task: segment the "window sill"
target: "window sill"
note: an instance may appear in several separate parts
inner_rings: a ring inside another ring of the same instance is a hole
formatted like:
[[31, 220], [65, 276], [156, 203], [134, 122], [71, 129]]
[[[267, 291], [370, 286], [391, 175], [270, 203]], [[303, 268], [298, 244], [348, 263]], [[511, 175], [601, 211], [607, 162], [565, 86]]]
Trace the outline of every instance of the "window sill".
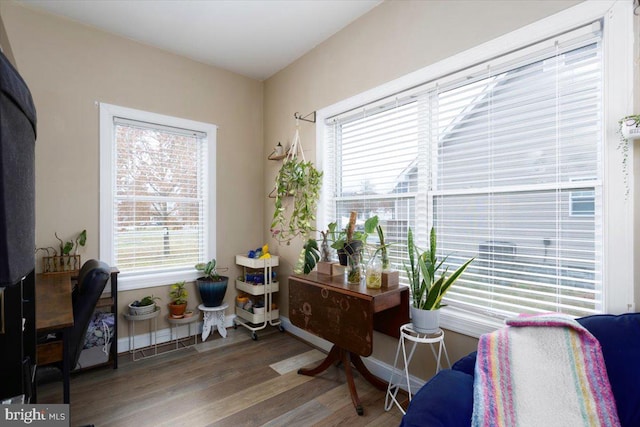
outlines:
[[484, 334], [492, 332], [504, 326], [504, 321], [499, 319], [467, 311], [452, 307], [443, 307], [441, 311], [440, 326], [445, 329], [465, 335], [477, 338]]
[[169, 271], [145, 274], [131, 274], [121, 273], [118, 279], [118, 287], [119, 291], [123, 291], [147, 288], [167, 285], [182, 281], [190, 282], [195, 280], [203, 274], [195, 269], [186, 269], [188, 270]]

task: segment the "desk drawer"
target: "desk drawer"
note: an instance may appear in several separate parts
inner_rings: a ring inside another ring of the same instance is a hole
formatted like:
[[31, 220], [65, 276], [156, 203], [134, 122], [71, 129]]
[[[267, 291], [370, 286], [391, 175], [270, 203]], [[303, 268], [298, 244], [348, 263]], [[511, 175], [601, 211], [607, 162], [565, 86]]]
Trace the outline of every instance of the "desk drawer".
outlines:
[[41, 344], [37, 344], [37, 365], [41, 366], [46, 365], [53, 363], [62, 361], [63, 349], [63, 343], [60, 339], [60, 341], [54, 341]]

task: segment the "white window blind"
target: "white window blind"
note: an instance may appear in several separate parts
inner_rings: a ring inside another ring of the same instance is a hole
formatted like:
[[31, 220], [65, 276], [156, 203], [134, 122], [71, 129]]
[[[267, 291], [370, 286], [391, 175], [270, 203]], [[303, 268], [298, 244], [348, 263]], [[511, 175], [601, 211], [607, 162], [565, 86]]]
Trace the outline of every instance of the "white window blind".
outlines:
[[589, 25], [431, 82], [328, 119], [328, 154], [325, 177], [330, 174], [331, 198], [326, 215], [344, 228], [350, 210], [358, 211], [360, 223], [375, 213], [380, 217], [388, 241], [395, 243], [390, 256], [403, 275], [407, 228], [412, 226], [419, 246], [426, 248], [429, 227], [436, 227], [440, 256], [447, 256], [451, 271], [471, 257], [477, 258], [447, 295], [446, 304], [497, 317], [523, 313], [557, 311], [579, 316], [602, 311], [602, 56], [600, 22]]
[[202, 132], [122, 118], [113, 117], [114, 148], [113, 243], [114, 261], [122, 273], [139, 274], [176, 270], [192, 269], [195, 264], [203, 259], [206, 247], [207, 195], [206, 163], [207, 157], [207, 134]]

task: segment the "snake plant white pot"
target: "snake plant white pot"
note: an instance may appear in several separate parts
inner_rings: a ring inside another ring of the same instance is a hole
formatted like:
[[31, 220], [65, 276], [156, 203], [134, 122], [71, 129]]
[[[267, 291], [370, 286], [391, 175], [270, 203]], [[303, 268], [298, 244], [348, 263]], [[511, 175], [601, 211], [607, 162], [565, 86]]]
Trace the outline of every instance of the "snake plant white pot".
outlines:
[[433, 334], [439, 332], [440, 309], [432, 310], [425, 310], [416, 308], [411, 305], [411, 315], [413, 328], [416, 332], [429, 334]]

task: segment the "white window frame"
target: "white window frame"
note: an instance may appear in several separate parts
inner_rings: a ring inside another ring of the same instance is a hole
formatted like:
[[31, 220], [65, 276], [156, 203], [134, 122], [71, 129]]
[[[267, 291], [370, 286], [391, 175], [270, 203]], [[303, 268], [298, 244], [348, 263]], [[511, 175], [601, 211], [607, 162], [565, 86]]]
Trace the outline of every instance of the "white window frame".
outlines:
[[[625, 195], [625, 182], [622, 166], [622, 153], [617, 149], [619, 138], [616, 133], [618, 118], [631, 114], [633, 106], [633, 10], [631, 1], [584, 2], [534, 23], [395, 80], [317, 111], [317, 122], [323, 124], [328, 118], [429, 81], [434, 80], [490, 59], [524, 47], [600, 19], [604, 21], [603, 44], [604, 76], [603, 86], [604, 128], [604, 178], [602, 215], [604, 224], [603, 237], [603, 269], [602, 278], [604, 297], [602, 311], [609, 313], [622, 313], [634, 310], [634, 270], [633, 177], [629, 177], [629, 196]], [[503, 326], [502, 319], [480, 315], [451, 307], [444, 307], [441, 314], [441, 325], [446, 329], [476, 337]], [[329, 127], [320, 125], [316, 129], [316, 157], [320, 168], [326, 163], [325, 134]], [[327, 223], [327, 209], [331, 188], [324, 184], [317, 219], [318, 225]], [[633, 146], [630, 146], [629, 158], [633, 158]]]
[[[207, 187], [206, 224], [204, 224], [205, 237], [204, 260], [216, 258], [216, 140], [217, 126], [207, 123], [199, 122], [100, 102], [100, 215], [99, 258], [110, 265], [114, 265], [114, 246], [113, 231], [114, 217], [113, 202], [115, 167], [113, 156], [115, 140], [114, 135], [114, 117], [121, 117], [133, 120], [192, 130], [206, 133], [208, 146], [205, 170]], [[192, 281], [201, 275], [194, 267], [189, 269], [147, 274], [133, 274], [121, 273], [119, 277], [119, 290], [124, 291], [166, 285], [180, 281]]]

